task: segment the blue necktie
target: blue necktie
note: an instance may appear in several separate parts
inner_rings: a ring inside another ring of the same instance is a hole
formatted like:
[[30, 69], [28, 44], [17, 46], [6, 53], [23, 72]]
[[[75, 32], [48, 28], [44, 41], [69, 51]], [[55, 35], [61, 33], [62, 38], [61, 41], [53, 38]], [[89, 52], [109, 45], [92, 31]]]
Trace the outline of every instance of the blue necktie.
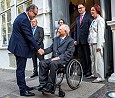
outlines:
[[59, 40], [60, 44], [63, 40], [61, 37]]
[[34, 33], [35, 27], [32, 27], [32, 32], [34, 36]]

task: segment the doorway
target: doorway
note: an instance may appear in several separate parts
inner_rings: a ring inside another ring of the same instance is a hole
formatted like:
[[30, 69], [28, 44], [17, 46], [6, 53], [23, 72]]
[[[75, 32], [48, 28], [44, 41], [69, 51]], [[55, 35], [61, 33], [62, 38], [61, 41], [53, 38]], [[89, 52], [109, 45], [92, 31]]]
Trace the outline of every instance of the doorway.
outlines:
[[[75, 22], [74, 24], [76, 16], [80, 15], [79, 14], [77, 8], [78, 4], [82, 3], [85, 4], [86, 8], [86, 11], [90, 13], [90, 9], [92, 5], [93, 6], [95, 3], [100, 4], [100, 0], [69, 0], [69, 8], [70, 20], [70, 25], [71, 31], [73, 31], [75, 24], [74, 26]], [[70, 6], [71, 2], [72, 4], [72, 6]], [[73, 8], [70, 8], [71, 7]]]
[[[72, 38], [74, 38], [74, 34], [75, 24], [75, 20], [78, 15], [79, 15], [78, 10], [77, 8], [78, 4], [82, 3], [85, 4], [86, 8], [86, 11], [90, 13], [90, 9], [92, 5], [93, 6], [95, 3], [100, 4], [100, 1], [98, 0], [69, 0], [69, 8], [70, 22], [70, 30], [71, 28], [70, 32], [71, 30], [70, 34]], [[74, 54], [75, 58], [79, 59], [78, 47], [76, 45], [75, 48], [75, 53]]]

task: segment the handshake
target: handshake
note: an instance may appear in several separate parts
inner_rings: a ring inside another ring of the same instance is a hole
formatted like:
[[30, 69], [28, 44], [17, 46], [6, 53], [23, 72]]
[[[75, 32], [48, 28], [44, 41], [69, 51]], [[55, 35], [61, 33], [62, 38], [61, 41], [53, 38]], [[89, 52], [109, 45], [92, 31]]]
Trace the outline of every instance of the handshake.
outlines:
[[42, 55], [44, 54], [44, 50], [40, 48], [38, 51], [39, 54]]

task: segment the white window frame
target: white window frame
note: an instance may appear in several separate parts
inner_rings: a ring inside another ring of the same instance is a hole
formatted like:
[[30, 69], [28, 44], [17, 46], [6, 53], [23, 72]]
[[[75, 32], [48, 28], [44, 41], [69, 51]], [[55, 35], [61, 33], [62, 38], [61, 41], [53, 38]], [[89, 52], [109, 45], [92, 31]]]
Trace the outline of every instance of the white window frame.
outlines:
[[[8, 26], [7, 25], [8, 21], [6, 20], [7, 18], [7, 14], [5, 13], [9, 10], [11, 10], [11, 8], [7, 8], [6, 3], [7, 5], [6, 0], [3, 1], [5, 1], [5, 5], [3, 6], [5, 6], [5, 10], [1, 11], [0, 14], [0, 20], [1, 18], [0, 24], [2, 25], [2, 15], [5, 14], [5, 20], [6, 24], [5, 28], [6, 26], [6, 44], [3, 44], [3, 38], [1, 30], [2, 32], [2, 27], [1, 25], [0, 28], [0, 48], [7, 48], [8, 44], [8, 28], [7, 30]], [[0, 1], [0, 3], [1, 3], [1, 2]]]

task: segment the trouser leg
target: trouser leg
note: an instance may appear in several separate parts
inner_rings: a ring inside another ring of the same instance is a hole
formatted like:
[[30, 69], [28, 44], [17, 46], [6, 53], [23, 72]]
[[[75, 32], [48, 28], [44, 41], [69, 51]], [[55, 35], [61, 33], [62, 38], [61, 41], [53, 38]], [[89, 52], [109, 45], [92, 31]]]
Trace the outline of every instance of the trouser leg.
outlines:
[[16, 58], [17, 67], [16, 72], [17, 84], [19, 87], [20, 91], [26, 91], [27, 90], [26, 86], [25, 77], [25, 71], [27, 58], [19, 57], [20, 56], [15, 56]]
[[49, 70], [48, 66], [50, 62], [49, 60], [43, 60], [39, 62], [39, 79], [40, 85], [46, 85], [48, 80], [48, 74]]
[[37, 60], [37, 56], [35, 52], [34, 53], [32, 58], [33, 62], [33, 74], [38, 74], [38, 69]]

